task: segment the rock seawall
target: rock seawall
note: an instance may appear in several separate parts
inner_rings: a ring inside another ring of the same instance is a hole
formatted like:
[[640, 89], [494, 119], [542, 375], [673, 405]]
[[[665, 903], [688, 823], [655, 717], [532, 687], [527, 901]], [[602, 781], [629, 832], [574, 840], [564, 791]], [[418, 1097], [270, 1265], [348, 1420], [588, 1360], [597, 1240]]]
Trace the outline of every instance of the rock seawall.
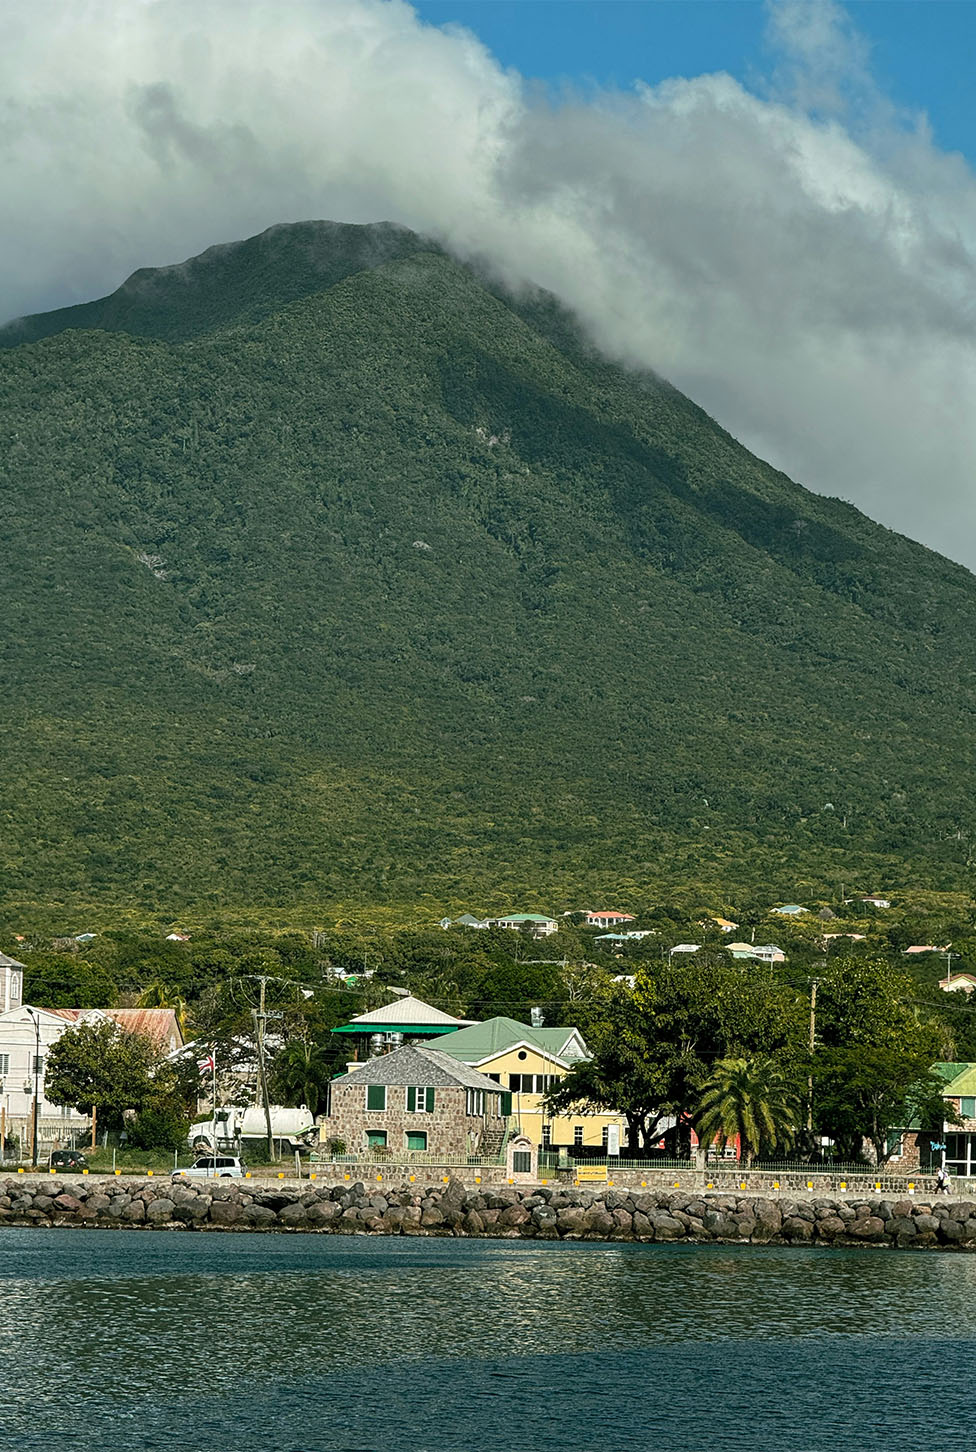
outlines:
[[770, 1199], [756, 1196], [518, 1187], [489, 1187], [473, 1190], [457, 1180], [427, 1188], [356, 1185], [263, 1185], [253, 1181], [221, 1181], [198, 1184], [94, 1179], [54, 1183], [17, 1178], [0, 1183], [0, 1225], [179, 1230], [261, 1230], [554, 1240], [755, 1243], [783, 1245], [866, 1245], [941, 1250], [976, 1251], [976, 1201], [857, 1198]]

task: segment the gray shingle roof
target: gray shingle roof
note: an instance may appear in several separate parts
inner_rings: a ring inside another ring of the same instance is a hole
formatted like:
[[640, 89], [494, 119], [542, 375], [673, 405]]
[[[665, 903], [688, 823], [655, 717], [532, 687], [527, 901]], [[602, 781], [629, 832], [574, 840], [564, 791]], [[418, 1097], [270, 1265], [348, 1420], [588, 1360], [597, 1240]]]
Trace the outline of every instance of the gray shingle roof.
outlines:
[[441, 1051], [419, 1045], [405, 1047], [367, 1061], [362, 1066], [332, 1081], [336, 1087], [350, 1082], [398, 1086], [421, 1085], [467, 1088], [500, 1092], [500, 1085]]

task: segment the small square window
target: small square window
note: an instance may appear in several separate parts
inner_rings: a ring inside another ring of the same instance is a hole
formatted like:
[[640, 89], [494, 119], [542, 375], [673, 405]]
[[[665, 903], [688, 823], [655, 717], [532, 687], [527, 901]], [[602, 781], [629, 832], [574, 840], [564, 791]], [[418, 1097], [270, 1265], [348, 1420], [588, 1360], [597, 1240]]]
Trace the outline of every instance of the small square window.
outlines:
[[367, 1146], [369, 1149], [384, 1148], [387, 1146], [387, 1132], [384, 1130], [367, 1130], [366, 1133]]

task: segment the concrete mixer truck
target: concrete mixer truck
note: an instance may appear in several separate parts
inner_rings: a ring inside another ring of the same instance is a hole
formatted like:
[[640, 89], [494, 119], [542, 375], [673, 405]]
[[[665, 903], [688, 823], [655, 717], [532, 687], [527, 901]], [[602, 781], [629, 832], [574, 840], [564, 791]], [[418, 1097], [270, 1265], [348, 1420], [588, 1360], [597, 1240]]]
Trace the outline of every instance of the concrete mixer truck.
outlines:
[[[213, 1119], [192, 1124], [187, 1141], [195, 1152], [231, 1150], [239, 1154], [246, 1151], [250, 1144], [261, 1148], [267, 1141], [267, 1120], [263, 1106], [222, 1106], [216, 1110], [216, 1124]], [[305, 1105], [293, 1107], [272, 1105], [270, 1109], [272, 1137], [280, 1154], [308, 1151], [318, 1143], [319, 1133], [314, 1117]]]

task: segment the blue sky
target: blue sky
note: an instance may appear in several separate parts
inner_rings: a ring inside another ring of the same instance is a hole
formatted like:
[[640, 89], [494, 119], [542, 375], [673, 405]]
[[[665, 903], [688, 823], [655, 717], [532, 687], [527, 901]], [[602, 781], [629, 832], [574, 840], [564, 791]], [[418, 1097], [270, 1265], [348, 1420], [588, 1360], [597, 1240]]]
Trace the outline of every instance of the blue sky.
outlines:
[[753, 451], [811, 489], [850, 500], [871, 516], [976, 568], [976, 113], [971, 101], [976, 4], [941, 0], [859, 3], [830, 0], [574, 0], [207, 0], [1, 1], [0, 6], [0, 186], [0, 320], [106, 294], [138, 268], [168, 264], [279, 223], [318, 217], [359, 223], [389, 219], [433, 236], [463, 259], [484, 261], [515, 285], [541, 285], [561, 298], [609, 358], [665, 375]]
[[[751, 89], [761, 87], [771, 61], [767, 32], [767, 6], [760, 0], [420, 0], [413, 7], [423, 20], [441, 27], [456, 22], [472, 30], [505, 66], [514, 67], [525, 76], [558, 84], [565, 81], [624, 89], [638, 79], [651, 84], [673, 77], [689, 77], [724, 70]], [[880, 88], [900, 110], [927, 115], [938, 145], [976, 159], [976, 107], [973, 88], [976, 65], [976, 4], [971, 0], [863, 0], [844, 6], [866, 46], [868, 63]]]

